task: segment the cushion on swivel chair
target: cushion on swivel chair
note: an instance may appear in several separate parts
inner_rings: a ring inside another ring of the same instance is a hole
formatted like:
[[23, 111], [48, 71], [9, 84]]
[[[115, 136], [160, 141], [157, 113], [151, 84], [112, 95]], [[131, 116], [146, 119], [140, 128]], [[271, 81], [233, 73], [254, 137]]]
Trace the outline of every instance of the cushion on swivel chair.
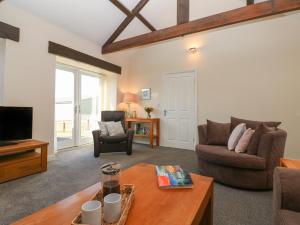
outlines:
[[240, 124], [236, 127], [234, 129], [230, 135], [228, 142], [228, 149], [231, 151], [235, 150], [236, 147], [240, 139], [246, 130], [246, 124], [242, 123], [243, 124]]
[[219, 123], [208, 120], [207, 121], [207, 139], [206, 141], [208, 145], [226, 145], [228, 141], [230, 134], [230, 130], [231, 124], [229, 123]]
[[241, 168], [248, 169], [263, 170], [266, 168], [266, 164], [265, 159], [260, 157], [246, 154], [237, 153], [233, 151], [228, 151], [227, 147], [225, 146], [200, 145], [199, 143], [196, 148], [197, 154], [199, 158], [206, 161], [211, 163], [229, 167]]
[[250, 128], [255, 130], [258, 126], [264, 123], [266, 125], [270, 127], [277, 127], [282, 123], [280, 122], [267, 122], [257, 121], [242, 119], [234, 117], [231, 117], [231, 130], [232, 130], [237, 126], [242, 123], [245, 123], [248, 130], [248, 128]]

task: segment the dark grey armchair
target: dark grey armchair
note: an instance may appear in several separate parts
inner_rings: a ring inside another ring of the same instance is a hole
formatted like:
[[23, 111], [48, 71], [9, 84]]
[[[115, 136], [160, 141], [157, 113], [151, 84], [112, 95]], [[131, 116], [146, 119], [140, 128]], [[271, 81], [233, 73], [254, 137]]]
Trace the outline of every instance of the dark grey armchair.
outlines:
[[274, 176], [274, 180], [273, 203], [273, 213], [274, 225], [300, 225], [300, 170], [295, 169], [279, 168], [279, 167], [275, 169]]
[[110, 121], [114, 121], [116, 122], [121, 121], [125, 133], [124, 135], [114, 136], [107, 136], [101, 135], [101, 131], [100, 130], [96, 130], [91, 133], [93, 133], [94, 147], [94, 155], [95, 157], [99, 157], [100, 153], [117, 152], [126, 152], [128, 156], [132, 154], [132, 143], [133, 139], [134, 131], [131, 129], [126, 130], [125, 125], [125, 112], [121, 111], [102, 111], [101, 114], [101, 121], [106, 122]]

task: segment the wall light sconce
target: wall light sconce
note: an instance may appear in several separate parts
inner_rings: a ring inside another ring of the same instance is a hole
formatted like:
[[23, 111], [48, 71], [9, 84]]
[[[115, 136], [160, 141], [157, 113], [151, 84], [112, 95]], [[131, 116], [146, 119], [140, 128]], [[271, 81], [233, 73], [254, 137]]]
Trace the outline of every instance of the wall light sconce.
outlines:
[[192, 47], [188, 49], [189, 53], [193, 54], [197, 54], [199, 49], [200, 48], [194, 47]]

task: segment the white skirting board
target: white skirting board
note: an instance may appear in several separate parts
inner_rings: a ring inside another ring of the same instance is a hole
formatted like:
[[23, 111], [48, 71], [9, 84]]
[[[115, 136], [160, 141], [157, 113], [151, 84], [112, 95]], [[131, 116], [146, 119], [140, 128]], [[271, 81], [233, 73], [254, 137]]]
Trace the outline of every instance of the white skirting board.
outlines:
[[55, 160], [56, 158], [55, 154], [50, 154], [52, 155], [48, 155], [48, 162], [51, 161]]

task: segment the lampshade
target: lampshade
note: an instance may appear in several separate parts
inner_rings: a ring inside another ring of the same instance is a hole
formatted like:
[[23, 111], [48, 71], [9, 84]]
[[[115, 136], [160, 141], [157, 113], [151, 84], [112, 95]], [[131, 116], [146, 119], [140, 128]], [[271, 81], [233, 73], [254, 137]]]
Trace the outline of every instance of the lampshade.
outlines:
[[137, 95], [132, 93], [125, 93], [123, 97], [123, 102], [126, 103], [135, 103], [137, 100]]

